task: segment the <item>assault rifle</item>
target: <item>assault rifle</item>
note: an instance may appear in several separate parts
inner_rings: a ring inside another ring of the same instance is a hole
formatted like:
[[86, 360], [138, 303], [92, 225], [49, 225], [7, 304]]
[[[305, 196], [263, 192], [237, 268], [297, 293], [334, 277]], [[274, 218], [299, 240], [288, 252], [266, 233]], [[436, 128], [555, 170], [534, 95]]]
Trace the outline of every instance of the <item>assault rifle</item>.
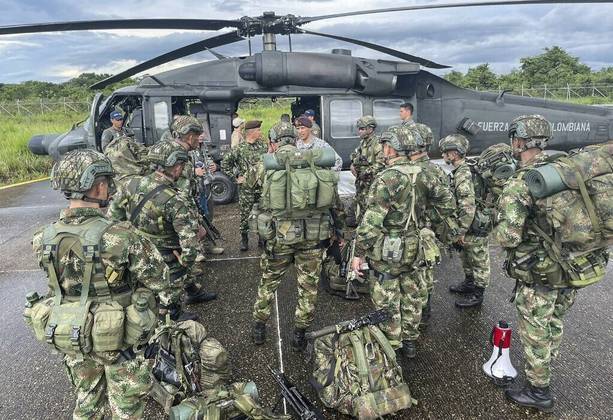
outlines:
[[323, 416], [310, 400], [301, 393], [285, 376], [283, 372], [277, 371], [268, 366], [268, 369], [277, 383], [281, 391], [281, 397], [285, 399], [296, 416], [302, 420], [324, 420]]
[[[204, 227], [211, 242], [215, 245], [217, 240], [222, 239], [221, 233], [219, 231], [212, 223], [208, 214], [208, 209], [204, 207], [206, 202], [211, 198], [210, 185], [212, 178], [205, 161], [200, 160], [196, 160], [194, 165], [198, 168], [204, 168], [206, 171], [205, 176], [201, 177], [197, 177], [197, 195], [194, 199], [198, 210], [202, 218]], [[197, 159], [200, 159], [200, 155], [197, 155]], [[201, 197], [205, 197], [204, 201]]]
[[339, 277], [346, 281], [345, 299], [351, 300], [355, 300], [359, 299], [359, 295], [355, 283], [358, 279], [357, 274], [350, 268], [355, 254], [356, 237], [355, 233], [351, 241], [341, 252], [341, 259], [339, 269]]
[[356, 330], [368, 325], [376, 325], [392, 318], [388, 311], [384, 309], [380, 309], [372, 312], [359, 318], [341, 322], [335, 325], [329, 326], [319, 330], [307, 333], [304, 337], [308, 340], [312, 340], [333, 333], [340, 334]]

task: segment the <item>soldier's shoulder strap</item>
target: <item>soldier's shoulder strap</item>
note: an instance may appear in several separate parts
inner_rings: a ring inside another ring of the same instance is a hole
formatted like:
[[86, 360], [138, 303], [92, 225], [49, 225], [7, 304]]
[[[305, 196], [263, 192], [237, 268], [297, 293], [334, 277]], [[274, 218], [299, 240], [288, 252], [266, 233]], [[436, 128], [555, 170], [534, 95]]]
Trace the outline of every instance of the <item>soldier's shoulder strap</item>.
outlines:
[[[147, 193], [140, 201], [135, 207], [130, 216], [130, 222], [134, 223], [134, 222], [142, 210], [145, 204], [149, 201], [154, 198], [164, 190], [169, 190], [173, 191], [169, 185], [165, 184], [161, 184], [156, 187]], [[172, 194], [167, 198], [170, 199], [175, 194]]]

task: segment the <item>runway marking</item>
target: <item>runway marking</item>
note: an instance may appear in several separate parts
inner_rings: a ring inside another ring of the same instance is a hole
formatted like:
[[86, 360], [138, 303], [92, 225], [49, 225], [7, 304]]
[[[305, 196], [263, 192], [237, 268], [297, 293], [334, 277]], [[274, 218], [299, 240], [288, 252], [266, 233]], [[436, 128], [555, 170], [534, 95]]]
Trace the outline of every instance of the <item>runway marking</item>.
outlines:
[[247, 256], [245, 257], [232, 257], [213, 259], [207, 259], [206, 262], [219, 262], [230, 261], [251, 260], [259, 259], [262, 257], [258, 256]]
[[46, 180], [50, 179], [50, 177], [48, 176], [46, 177], [34, 180], [26, 181], [9, 185], [0, 187], [0, 190], [2, 190], [10, 188], [29, 184]]
[[0, 274], [22, 273], [38, 272], [42, 272], [41, 271], [40, 267], [39, 269], [27, 269], [7, 270], [0, 270]]
[[[275, 309], [276, 315], [277, 337], [277, 342], [279, 353], [279, 368], [281, 373], [284, 373], [283, 355], [282, 350], [282, 342], [279, 319], [280, 319], [279, 313], [278, 304], [277, 290], [275, 290]], [[287, 404], [285, 398], [283, 399], [284, 414], [287, 415]]]

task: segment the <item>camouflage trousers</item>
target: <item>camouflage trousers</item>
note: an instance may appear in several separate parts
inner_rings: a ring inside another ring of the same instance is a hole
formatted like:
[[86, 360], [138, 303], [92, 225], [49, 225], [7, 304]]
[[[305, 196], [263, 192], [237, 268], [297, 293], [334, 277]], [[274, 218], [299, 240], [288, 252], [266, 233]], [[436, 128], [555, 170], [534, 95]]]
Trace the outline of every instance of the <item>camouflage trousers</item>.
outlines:
[[487, 236], [476, 236], [467, 234], [464, 239], [465, 243], [463, 249], [460, 253], [460, 257], [462, 265], [466, 278], [473, 278], [476, 286], [484, 288], [488, 287], [490, 280], [490, 266], [489, 243]]
[[150, 373], [151, 368], [147, 360], [135, 359], [113, 364], [105, 363], [95, 357], [85, 357], [82, 361], [70, 356], [65, 356], [64, 363], [68, 376], [76, 391], [77, 397], [76, 405], [73, 414], [73, 419], [103, 419], [107, 399], [114, 419], [143, 419], [144, 399], [151, 387]]
[[427, 305], [428, 300], [429, 296], [433, 291], [434, 287], [434, 267], [428, 267], [417, 271], [418, 275], [422, 276], [422, 279], [424, 287], [422, 288], [421, 293], [422, 309], [424, 309]]
[[374, 268], [369, 271], [369, 283], [372, 302], [377, 309], [387, 309], [392, 316], [391, 320], [379, 325], [380, 329], [384, 332], [394, 349], [400, 348], [402, 340], [417, 340], [420, 334], [419, 329], [422, 313], [423, 294], [427, 289], [423, 273], [418, 270], [407, 271], [396, 275], [384, 274], [384, 267], [369, 261], [370, 268]]
[[249, 233], [249, 227], [248, 222], [251, 211], [254, 204], [259, 202], [261, 194], [261, 188], [250, 188], [245, 186], [239, 185], [239, 200], [240, 222], [240, 233]]
[[258, 294], [253, 310], [253, 317], [255, 321], [267, 322], [271, 313], [271, 305], [274, 295], [290, 265], [294, 263], [297, 272], [298, 294], [298, 300], [295, 312], [295, 328], [308, 328], [314, 318], [315, 306], [317, 298], [318, 287], [325, 250], [319, 247], [319, 242], [310, 241], [292, 245], [281, 245], [274, 243], [267, 243], [265, 251], [262, 256], [260, 265], [263, 273], [258, 290]]
[[576, 289], [551, 289], [540, 286], [529, 286], [521, 283], [516, 293], [515, 302], [518, 313], [518, 319], [519, 333], [523, 346], [525, 361], [525, 371], [527, 379], [533, 386], [544, 387], [549, 385], [551, 372], [550, 366], [552, 359], [557, 358], [563, 333], [563, 317], [573, 304], [576, 297]]
[[363, 182], [356, 180], [355, 186], [356, 190], [356, 193], [354, 197], [353, 207], [355, 210], [355, 219], [358, 224], [366, 208], [366, 203], [368, 198], [369, 186]]

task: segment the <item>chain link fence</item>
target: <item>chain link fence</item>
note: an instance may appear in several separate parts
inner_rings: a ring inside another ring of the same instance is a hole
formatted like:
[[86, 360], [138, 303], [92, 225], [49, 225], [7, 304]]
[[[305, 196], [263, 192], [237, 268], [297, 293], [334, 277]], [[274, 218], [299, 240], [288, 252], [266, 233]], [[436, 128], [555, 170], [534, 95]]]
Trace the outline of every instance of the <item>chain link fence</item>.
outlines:
[[91, 101], [83, 100], [78, 101], [73, 99], [64, 98], [42, 99], [35, 100], [21, 100], [0, 102], [0, 115], [8, 116], [27, 115], [54, 113], [63, 113], [67, 114], [84, 113], [90, 109]]

